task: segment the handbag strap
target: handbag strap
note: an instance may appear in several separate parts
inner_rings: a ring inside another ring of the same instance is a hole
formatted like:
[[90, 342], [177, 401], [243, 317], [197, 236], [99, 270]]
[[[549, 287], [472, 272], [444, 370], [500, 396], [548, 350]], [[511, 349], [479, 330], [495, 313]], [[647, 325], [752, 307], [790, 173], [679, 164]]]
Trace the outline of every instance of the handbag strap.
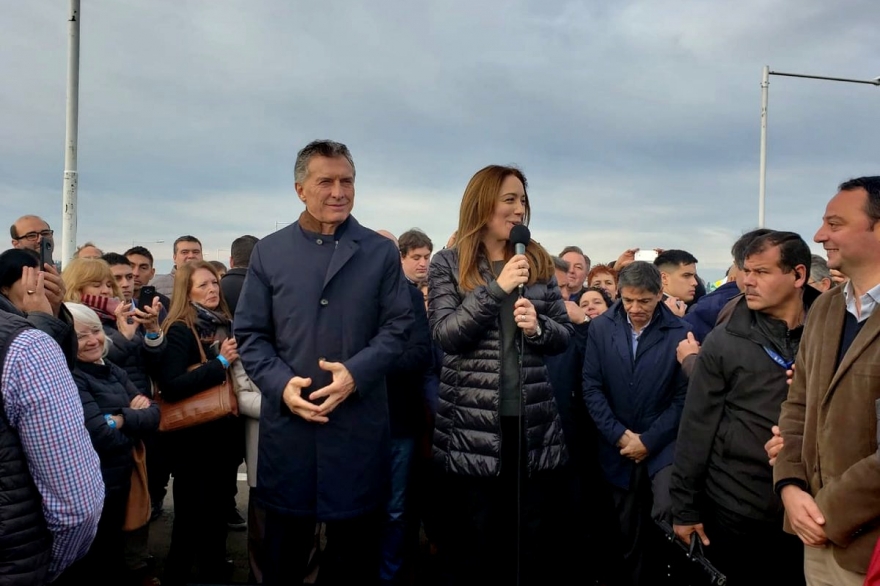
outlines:
[[190, 328], [197, 342], [197, 344], [201, 358], [201, 363], [204, 364], [208, 362], [203, 346], [201, 339], [198, 334], [194, 327], [191, 324]]

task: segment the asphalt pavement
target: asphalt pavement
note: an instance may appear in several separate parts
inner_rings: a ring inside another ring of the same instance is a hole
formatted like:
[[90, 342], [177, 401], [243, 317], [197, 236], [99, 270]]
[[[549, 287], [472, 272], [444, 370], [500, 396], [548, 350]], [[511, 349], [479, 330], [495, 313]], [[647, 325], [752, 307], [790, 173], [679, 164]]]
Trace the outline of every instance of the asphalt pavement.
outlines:
[[[161, 516], [150, 524], [150, 552], [155, 558], [157, 574], [161, 580], [170, 545], [173, 520], [172, 478], [169, 484], [168, 491], [163, 504], [163, 512]], [[229, 530], [227, 540], [227, 556], [233, 560], [234, 566], [231, 584], [249, 584], [248, 579], [249, 570], [247, 552], [247, 528], [239, 530]], [[248, 490], [244, 464], [239, 468], [238, 481], [238, 491], [236, 497], [236, 504], [241, 515], [247, 518]], [[225, 511], [218, 511], [218, 514], [225, 514]]]

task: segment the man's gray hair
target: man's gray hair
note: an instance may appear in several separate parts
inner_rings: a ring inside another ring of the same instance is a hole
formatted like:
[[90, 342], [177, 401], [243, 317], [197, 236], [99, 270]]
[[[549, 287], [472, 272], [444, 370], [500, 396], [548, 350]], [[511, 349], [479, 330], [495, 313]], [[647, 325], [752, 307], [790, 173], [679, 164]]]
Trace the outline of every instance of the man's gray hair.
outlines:
[[294, 170], [295, 178], [295, 182], [300, 184], [304, 183], [307, 177], [309, 164], [313, 157], [318, 156], [330, 158], [343, 157], [348, 161], [352, 168], [353, 176], [355, 173], [355, 166], [350, 152], [347, 146], [341, 143], [329, 140], [314, 140], [298, 152]]
[[641, 261], [635, 261], [621, 269], [618, 275], [618, 291], [622, 291], [626, 287], [645, 290], [652, 294], [659, 294], [662, 289], [662, 279], [659, 269], [652, 263]]
[[822, 256], [814, 254], [811, 255], [810, 276], [810, 280], [816, 282], [820, 282], [825, 279], [831, 279], [831, 274], [826, 261]]
[[553, 262], [555, 270], [556, 269], [567, 273], [570, 268], [570, 263], [557, 256], [552, 256], [551, 258]]

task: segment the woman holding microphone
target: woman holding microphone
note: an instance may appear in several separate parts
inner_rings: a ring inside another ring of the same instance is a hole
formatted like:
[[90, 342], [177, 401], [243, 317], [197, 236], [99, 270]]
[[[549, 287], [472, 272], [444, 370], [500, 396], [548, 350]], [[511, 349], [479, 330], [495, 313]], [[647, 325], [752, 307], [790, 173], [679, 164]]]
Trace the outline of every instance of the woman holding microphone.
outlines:
[[469, 182], [462, 199], [455, 247], [438, 252], [429, 269], [429, 319], [433, 338], [444, 351], [433, 450], [438, 476], [438, 518], [444, 522], [437, 540], [444, 579], [448, 584], [520, 583], [559, 583], [553, 576], [552, 547], [553, 527], [560, 513], [550, 511], [554, 489], [562, 485], [558, 474], [566, 459], [561, 423], [543, 356], [562, 352], [569, 343], [572, 328], [555, 279], [551, 256], [537, 243], [525, 238], [524, 254], [516, 254], [510, 232], [524, 230], [530, 215], [525, 176], [517, 168], [492, 165], [479, 171]]

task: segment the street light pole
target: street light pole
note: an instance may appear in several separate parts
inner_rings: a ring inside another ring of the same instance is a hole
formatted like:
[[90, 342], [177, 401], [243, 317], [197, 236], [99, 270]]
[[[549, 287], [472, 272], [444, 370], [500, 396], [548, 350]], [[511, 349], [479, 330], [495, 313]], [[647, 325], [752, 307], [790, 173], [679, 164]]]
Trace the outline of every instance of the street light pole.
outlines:
[[765, 206], [766, 184], [766, 161], [767, 139], [767, 122], [769, 90], [769, 66], [765, 66], [763, 70], [762, 85], [761, 134], [759, 176], [759, 198], [758, 221], [758, 227], [763, 228], [765, 224]]
[[769, 75], [781, 76], [861, 84], [867, 85], [880, 86], [880, 77], [870, 80], [865, 80], [782, 72], [771, 71], [768, 66], [764, 66], [761, 85], [762, 91], [761, 132], [759, 173], [759, 194], [758, 227], [763, 229], [765, 217], [766, 179], [767, 135], [767, 123], [769, 88]]
[[80, 33], [80, 0], [70, 0], [70, 8], [68, 20], [68, 72], [65, 150], [65, 156], [63, 186], [62, 263], [66, 263], [72, 259], [76, 249], [77, 217], [77, 192], [78, 176], [77, 165], [78, 109]]

